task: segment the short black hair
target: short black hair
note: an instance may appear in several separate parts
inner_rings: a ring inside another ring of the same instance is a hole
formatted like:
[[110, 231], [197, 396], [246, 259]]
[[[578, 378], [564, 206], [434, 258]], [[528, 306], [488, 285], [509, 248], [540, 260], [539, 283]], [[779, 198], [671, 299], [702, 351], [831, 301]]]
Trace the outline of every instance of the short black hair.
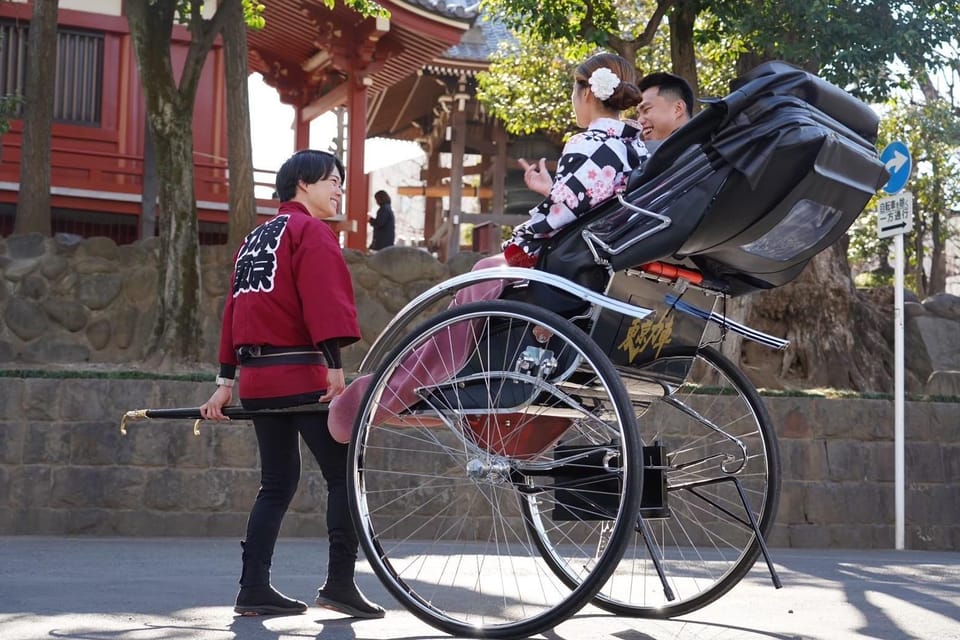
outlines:
[[281, 202], [292, 200], [296, 194], [297, 185], [301, 180], [306, 184], [311, 184], [329, 177], [336, 171], [343, 182], [345, 175], [343, 166], [338, 158], [329, 152], [307, 149], [298, 151], [283, 163], [276, 176], [276, 194]]
[[378, 205], [385, 205], [391, 203], [391, 199], [389, 195], [386, 191], [382, 190], [378, 190], [374, 195], [374, 199]]
[[642, 78], [638, 85], [641, 92], [653, 87], [657, 87], [659, 94], [667, 94], [675, 100], [681, 100], [684, 102], [688, 117], [693, 117], [694, 101], [694, 96], [693, 91], [689, 83], [683, 78], [677, 75], [665, 72], [655, 72], [649, 74]]

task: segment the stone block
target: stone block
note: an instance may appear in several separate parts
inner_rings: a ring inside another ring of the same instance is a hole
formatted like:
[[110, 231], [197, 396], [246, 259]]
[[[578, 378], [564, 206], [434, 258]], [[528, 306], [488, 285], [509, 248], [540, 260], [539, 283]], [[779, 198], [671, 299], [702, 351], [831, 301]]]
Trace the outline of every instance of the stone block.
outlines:
[[925, 384], [924, 390], [928, 395], [947, 397], [960, 398], [960, 369], [948, 371], [944, 370], [937, 370], [932, 372]]
[[795, 399], [768, 398], [764, 401], [768, 408], [775, 406], [779, 409], [777, 415], [782, 416], [779, 421], [778, 436], [782, 439], [801, 439], [808, 440], [814, 437], [814, 428], [810, 423], [806, 414], [802, 409], [799, 402]]
[[[225, 537], [237, 539], [242, 538], [246, 529], [246, 524], [249, 514], [246, 512], [216, 513], [206, 514], [206, 535], [217, 537]], [[239, 558], [240, 548], [238, 544], [236, 550]]]
[[458, 253], [450, 258], [446, 265], [448, 272], [447, 277], [453, 277], [471, 271], [474, 266], [483, 256], [482, 254], [470, 251], [458, 252]]
[[66, 272], [69, 266], [69, 262], [64, 256], [49, 254], [43, 257], [41, 261], [41, 272], [43, 276], [52, 281], [56, 280]]
[[875, 524], [888, 521], [894, 515], [893, 500], [893, 491], [891, 487], [858, 483], [809, 483], [804, 508], [810, 523], [817, 524], [826, 524], [840, 522], [852, 524]]
[[32, 364], [67, 363], [74, 364], [87, 362], [90, 358], [90, 351], [83, 339], [70, 334], [64, 334], [58, 332], [48, 335], [44, 335], [30, 343], [21, 353], [21, 362]]
[[941, 447], [939, 443], [908, 441], [904, 451], [906, 474], [906, 480], [908, 484], [933, 482], [941, 484], [944, 480], [944, 467]]
[[185, 511], [211, 513], [248, 512], [253, 504], [259, 484], [259, 474], [248, 473], [235, 470], [211, 469], [204, 471], [194, 471], [184, 474], [183, 479], [193, 488], [184, 495], [180, 508]]
[[367, 264], [370, 268], [397, 283], [403, 284], [422, 279], [430, 279], [439, 282], [446, 274], [446, 268], [432, 255], [418, 248], [398, 246], [394, 246], [377, 252], [368, 258]]
[[379, 301], [368, 295], [362, 296], [358, 295], [356, 299], [358, 318], [362, 335], [371, 340], [393, 319], [393, 314], [387, 311]]
[[253, 428], [243, 425], [231, 429], [220, 428], [215, 431], [212, 443], [212, 453], [218, 467], [246, 469], [256, 467], [258, 460], [256, 436]]
[[57, 508], [97, 508], [105, 504], [105, 495], [108, 490], [110, 469], [106, 467], [92, 467], [71, 466], [54, 468], [51, 472], [51, 497], [50, 506]]
[[784, 480], [793, 479], [801, 479], [817, 481], [827, 479], [829, 475], [829, 468], [827, 460], [826, 446], [823, 440], [808, 441], [785, 439], [780, 442], [781, 466], [783, 470]]
[[157, 269], [152, 266], [141, 265], [129, 268], [129, 274], [124, 283], [123, 294], [124, 299], [131, 303], [138, 305], [145, 304], [154, 305], [157, 298]]
[[830, 539], [829, 532], [826, 527], [816, 524], [797, 524], [788, 526], [788, 531], [789, 547], [794, 548], [828, 548]]
[[29, 383], [25, 384], [21, 398], [21, 409], [23, 418], [30, 420], [53, 422], [59, 420], [60, 394], [62, 388], [68, 387], [64, 380], [52, 379], [30, 379]]
[[327, 497], [326, 483], [319, 472], [311, 472], [302, 475], [298, 490], [290, 507], [292, 511], [319, 514], [324, 514], [326, 509]]
[[323, 512], [306, 513], [300, 512], [288, 512], [284, 520], [281, 530], [281, 536], [288, 537], [320, 538], [326, 536], [325, 518]]
[[14, 465], [21, 464], [24, 460], [24, 455], [26, 432], [26, 426], [21, 422], [9, 422], [5, 421], [0, 423], [0, 464], [7, 464]]
[[905, 499], [905, 515], [906, 521], [916, 526], [925, 525], [958, 525], [957, 516], [960, 512], [960, 490], [955, 486], [939, 484], [931, 484], [917, 485], [909, 482]]
[[806, 518], [804, 508], [806, 491], [804, 482], [794, 481], [784, 481], [781, 485], [781, 490], [779, 506], [777, 513], [776, 522], [786, 525], [787, 524], [802, 523], [806, 522]]
[[905, 526], [905, 545], [908, 549], [917, 550], [956, 550], [960, 541], [960, 525], [925, 525]]
[[109, 343], [111, 336], [111, 322], [106, 318], [100, 318], [91, 322], [87, 327], [85, 332], [86, 338], [93, 350], [100, 351], [104, 349]]
[[37, 422], [35, 423], [27, 423], [22, 431], [22, 463], [30, 464], [66, 465], [70, 463], [71, 451], [71, 430], [60, 423]]
[[936, 316], [918, 316], [914, 321], [928, 353], [933, 371], [940, 370], [960, 370], [960, 342], [957, 338], [960, 333], [960, 322]]
[[835, 482], [849, 481], [862, 482], [869, 476], [869, 458], [864, 455], [866, 447], [862, 442], [847, 440], [826, 440], [826, 447], [829, 470], [828, 479]]
[[892, 441], [888, 442], [879, 442], [864, 448], [865, 457], [868, 459], [866, 480], [871, 482], [888, 483], [893, 483], [895, 479], [895, 460], [894, 445]]
[[118, 460], [117, 452], [120, 444], [121, 435], [116, 427], [101, 422], [75, 422], [69, 425], [70, 435], [71, 463], [75, 465], [100, 466], [117, 464]]
[[945, 443], [941, 446], [944, 469], [944, 480], [946, 484], [954, 486], [960, 486], [960, 442]]
[[61, 535], [66, 527], [67, 513], [62, 510], [57, 510], [40, 507], [30, 507], [4, 508], [0, 507], [0, 535]]
[[166, 469], [152, 469], [147, 472], [144, 496], [144, 506], [151, 510], [176, 512], [184, 509], [183, 505], [188, 504], [195, 489], [192, 483], [197, 472], [173, 468]]
[[41, 256], [46, 252], [46, 236], [38, 232], [18, 234], [8, 236], [5, 243], [6, 249], [6, 253], [9, 257], [17, 259], [22, 258], [33, 258]]
[[92, 310], [101, 310], [106, 308], [117, 298], [124, 286], [124, 278], [121, 274], [113, 273], [89, 273], [79, 275], [76, 286], [77, 300]]
[[960, 322], [960, 296], [953, 295], [948, 293], [937, 293], [925, 299], [922, 304], [924, 308], [932, 314], [944, 318]]
[[15, 295], [7, 304], [3, 317], [8, 329], [19, 339], [28, 342], [45, 334], [49, 328], [49, 322], [41, 306], [34, 301]]
[[[138, 526], [139, 530], [150, 533], [137, 534], [162, 537], [174, 536], [179, 537], [203, 537], [211, 535], [208, 523], [210, 516], [203, 513], [177, 511], [175, 512], [148, 513], [140, 523], [130, 523], [134, 526]], [[241, 529], [239, 533], [236, 532], [232, 535], [242, 535], [245, 529]]]
[[87, 324], [89, 317], [89, 311], [85, 306], [75, 301], [59, 297], [49, 297], [42, 302], [41, 306], [49, 318], [68, 331], [73, 332], [80, 330]]
[[104, 489], [104, 498], [100, 505], [116, 511], [125, 510], [138, 510], [142, 507], [145, 485], [146, 471], [138, 468], [115, 466], [110, 468], [104, 478], [108, 482]]
[[22, 465], [9, 469], [8, 475], [9, 491], [9, 503], [11, 507], [38, 508], [45, 508], [51, 505], [52, 490], [51, 486], [52, 468], [46, 465]]
[[41, 262], [39, 258], [28, 258], [26, 259], [17, 259], [10, 261], [4, 269], [3, 274], [5, 279], [13, 283], [21, 283], [29, 277], [30, 275], [39, 270]]
[[48, 287], [47, 281], [42, 277], [36, 274], [32, 274], [25, 277], [18, 288], [18, 295], [31, 300], [38, 301], [43, 299], [47, 295]]
[[115, 510], [95, 508], [75, 508], [69, 510], [69, 517], [66, 524], [65, 535], [95, 535], [99, 536], [122, 535], [117, 526], [118, 514]]
[[110, 261], [118, 260], [119, 254], [118, 246], [112, 238], [103, 236], [92, 236], [84, 239], [77, 249], [77, 256], [89, 256], [100, 257]]
[[826, 547], [840, 549], [856, 549], [875, 548], [888, 544], [893, 547], [893, 528], [892, 524], [871, 525], [867, 524], [831, 524], [824, 527], [830, 540]]
[[77, 257], [72, 262], [72, 267], [75, 272], [82, 275], [91, 274], [110, 274], [116, 272], [118, 267], [115, 261], [97, 256], [83, 256], [78, 253]]
[[[784, 548], [790, 546], [789, 528], [788, 525], [775, 522], [772, 528], [768, 533], [765, 540], [770, 548]], [[776, 552], [774, 552], [774, 560], [776, 560]]]

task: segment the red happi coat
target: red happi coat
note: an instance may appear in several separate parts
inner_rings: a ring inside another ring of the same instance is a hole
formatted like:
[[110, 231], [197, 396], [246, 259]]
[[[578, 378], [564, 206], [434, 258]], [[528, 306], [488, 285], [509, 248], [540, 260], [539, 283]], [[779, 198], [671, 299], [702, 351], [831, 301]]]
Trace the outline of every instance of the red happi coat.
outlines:
[[[337, 236], [327, 224], [311, 216], [302, 204], [291, 201], [281, 204], [278, 214], [249, 233], [235, 256], [234, 268], [223, 314], [219, 359], [222, 364], [237, 366], [237, 347], [251, 345], [287, 347], [314, 345], [337, 337], [342, 347], [360, 339], [360, 334], [350, 274], [343, 259]], [[240, 397], [246, 399], [276, 398], [320, 391], [326, 388], [326, 367], [297, 364], [242, 368], [240, 384]]]

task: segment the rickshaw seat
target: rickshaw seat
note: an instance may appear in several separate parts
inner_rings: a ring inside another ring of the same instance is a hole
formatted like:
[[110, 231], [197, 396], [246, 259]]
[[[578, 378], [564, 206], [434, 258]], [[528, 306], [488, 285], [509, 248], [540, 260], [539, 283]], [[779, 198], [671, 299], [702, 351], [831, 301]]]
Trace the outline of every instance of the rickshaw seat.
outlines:
[[[875, 151], [878, 117], [866, 104], [820, 78], [780, 61], [761, 65], [734, 83], [731, 94], [710, 104], [666, 140], [630, 178], [623, 198], [633, 209], [616, 199], [606, 202], [552, 238], [537, 267], [557, 274], [601, 291], [611, 273], [657, 260], [693, 265], [731, 296], [782, 286], [796, 277], [812, 257], [832, 245], [850, 226], [889, 175]], [[667, 219], [669, 226], [659, 229], [660, 221], [635, 209], [652, 212]]]

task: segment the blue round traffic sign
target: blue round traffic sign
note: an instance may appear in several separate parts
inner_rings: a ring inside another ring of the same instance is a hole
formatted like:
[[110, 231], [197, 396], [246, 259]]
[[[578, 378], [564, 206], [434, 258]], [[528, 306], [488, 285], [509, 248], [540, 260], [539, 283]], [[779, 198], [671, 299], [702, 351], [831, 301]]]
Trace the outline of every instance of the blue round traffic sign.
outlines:
[[880, 156], [880, 160], [888, 171], [890, 176], [887, 182], [882, 188], [888, 194], [896, 194], [904, 188], [911, 172], [912, 161], [908, 146], [902, 141], [897, 140], [890, 143], [885, 147]]

